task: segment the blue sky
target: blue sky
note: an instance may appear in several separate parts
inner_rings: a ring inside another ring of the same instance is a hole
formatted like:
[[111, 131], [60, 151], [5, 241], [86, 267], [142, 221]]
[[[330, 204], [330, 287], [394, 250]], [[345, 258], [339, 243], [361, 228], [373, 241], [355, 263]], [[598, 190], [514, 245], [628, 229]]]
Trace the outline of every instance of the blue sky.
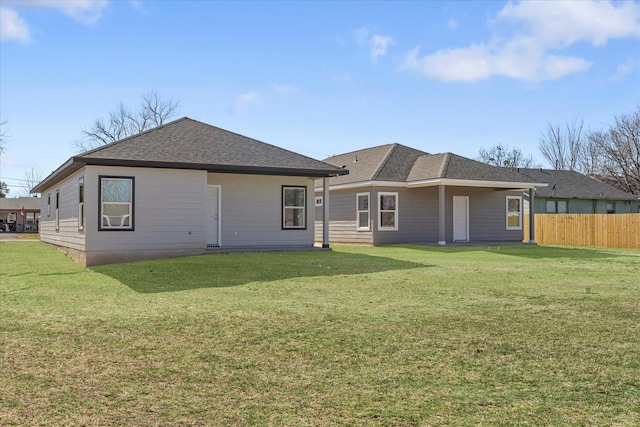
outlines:
[[77, 152], [73, 144], [96, 119], [105, 118], [121, 101], [134, 110], [144, 94], [153, 90], [180, 103], [176, 118], [186, 116], [318, 159], [363, 148], [396, 142], [432, 153], [453, 152], [473, 159], [481, 149], [503, 144], [533, 156], [548, 168], [538, 150], [538, 139], [548, 125], [583, 120], [586, 128], [601, 129], [618, 115], [633, 112], [640, 104], [640, 1], [532, 1], [314, 2], [96, 1], [84, 0], [0, 1], [0, 112], [7, 135], [6, 152], [0, 160], [0, 179], [10, 184], [10, 197], [27, 194], [22, 187], [25, 171], [36, 167], [43, 178]]

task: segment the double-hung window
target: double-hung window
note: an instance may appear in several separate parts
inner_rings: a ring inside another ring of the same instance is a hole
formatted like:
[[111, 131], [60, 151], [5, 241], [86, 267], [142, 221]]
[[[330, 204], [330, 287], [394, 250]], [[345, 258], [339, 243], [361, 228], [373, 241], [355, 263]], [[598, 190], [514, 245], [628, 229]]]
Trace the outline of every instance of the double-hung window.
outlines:
[[59, 190], [56, 190], [55, 197], [55, 230], [58, 231], [60, 226], [59, 206], [60, 201], [59, 194]]
[[397, 201], [398, 197], [398, 193], [382, 192], [378, 192], [378, 218], [379, 220], [378, 229], [382, 231], [389, 230], [398, 230], [398, 205]]
[[518, 196], [506, 196], [506, 230], [522, 230], [522, 197]]
[[282, 215], [282, 229], [306, 229], [306, 187], [294, 186], [282, 186], [282, 193], [283, 208]]
[[84, 230], [84, 177], [81, 177], [78, 182], [79, 187], [78, 198], [78, 230]]
[[134, 177], [127, 177], [99, 176], [100, 205], [99, 210], [100, 211], [99, 230], [133, 230], [133, 225]]
[[370, 216], [369, 203], [370, 193], [367, 192], [363, 193], [356, 193], [356, 204], [357, 226], [357, 230], [362, 231], [370, 231]]

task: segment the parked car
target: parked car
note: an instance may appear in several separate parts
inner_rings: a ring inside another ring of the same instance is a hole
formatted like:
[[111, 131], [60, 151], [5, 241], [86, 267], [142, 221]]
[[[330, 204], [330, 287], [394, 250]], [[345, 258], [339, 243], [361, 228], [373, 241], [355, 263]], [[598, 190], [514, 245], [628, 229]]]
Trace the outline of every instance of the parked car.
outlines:
[[4, 220], [2, 219], [0, 219], [0, 231], [9, 231], [9, 224], [4, 222]]

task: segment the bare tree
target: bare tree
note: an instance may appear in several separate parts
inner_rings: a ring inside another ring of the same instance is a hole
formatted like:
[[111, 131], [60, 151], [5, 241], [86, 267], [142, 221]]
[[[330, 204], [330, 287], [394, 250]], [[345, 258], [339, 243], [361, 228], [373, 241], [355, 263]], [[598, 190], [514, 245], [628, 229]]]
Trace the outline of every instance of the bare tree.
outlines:
[[179, 102], [172, 99], [163, 99], [155, 90], [143, 95], [139, 110], [133, 111], [120, 102], [114, 111], [110, 112], [108, 120], [97, 119], [90, 129], [81, 128], [82, 135], [81, 139], [75, 142], [75, 146], [81, 151], [85, 151], [106, 144], [110, 143], [161, 125], [173, 117], [179, 107]]
[[613, 124], [606, 130], [590, 132], [587, 137], [590, 157], [587, 162], [590, 166], [592, 175], [624, 191], [640, 196], [640, 106], [633, 113], [616, 116]]
[[7, 120], [2, 120], [0, 116], [0, 155], [4, 154], [6, 150], [6, 141], [8, 137], [8, 132], [6, 128]]
[[481, 162], [500, 167], [517, 168], [530, 168], [541, 167], [532, 156], [525, 157], [521, 150], [515, 148], [511, 149], [507, 146], [499, 144], [488, 149], [481, 148], [479, 152], [479, 156], [475, 159]]
[[24, 183], [22, 186], [26, 191], [27, 194], [29, 194], [31, 190], [39, 183], [42, 181], [43, 175], [42, 171], [38, 168], [32, 166], [29, 170], [25, 168], [22, 181]]
[[573, 122], [567, 123], [565, 127], [558, 125], [553, 125], [549, 123], [546, 132], [541, 135], [539, 141], [539, 149], [552, 168], [559, 170], [578, 170], [584, 144], [583, 121], [574, 120]]

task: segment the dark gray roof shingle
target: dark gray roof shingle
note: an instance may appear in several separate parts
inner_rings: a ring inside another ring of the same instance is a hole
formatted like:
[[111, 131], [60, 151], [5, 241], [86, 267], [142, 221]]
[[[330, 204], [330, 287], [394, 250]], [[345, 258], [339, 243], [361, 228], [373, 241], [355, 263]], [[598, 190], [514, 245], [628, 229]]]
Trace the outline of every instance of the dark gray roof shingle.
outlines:
[[489, 165], [451, 153], [431, 154], [398, 144], [389, 144], [331, 157], [323, 161], [338, 166], [344, 166], [349, 169], [349, 175], [331, 178], [331, 184], [342, 184], [371, 181], [410, 182], [440, 179], [465, 180], [495, 182], [520, 183], [525, 182], [529, 183], [544, 182], [520, 175], [511, 170]]
[[322, 177], [348, 174], [348, 171], [294, 152], [185, 117], [158, 127], [74, 156], [31, 191], [37, 192], [58, 181], [86, 164], [118, 166], [151, 167], [206, 170], [211, 172]]
[[575, 171], [544, 169], [531, 169], [519, 168], [519, 173], [529, 178], [547, 182], [548, 186], [544, 188], [539, 188], [535, 191], [538, 197], [571, 199], [569, 198], [586, 199], [633, 200], [638, 200], [638, 197], [620, 190]]

